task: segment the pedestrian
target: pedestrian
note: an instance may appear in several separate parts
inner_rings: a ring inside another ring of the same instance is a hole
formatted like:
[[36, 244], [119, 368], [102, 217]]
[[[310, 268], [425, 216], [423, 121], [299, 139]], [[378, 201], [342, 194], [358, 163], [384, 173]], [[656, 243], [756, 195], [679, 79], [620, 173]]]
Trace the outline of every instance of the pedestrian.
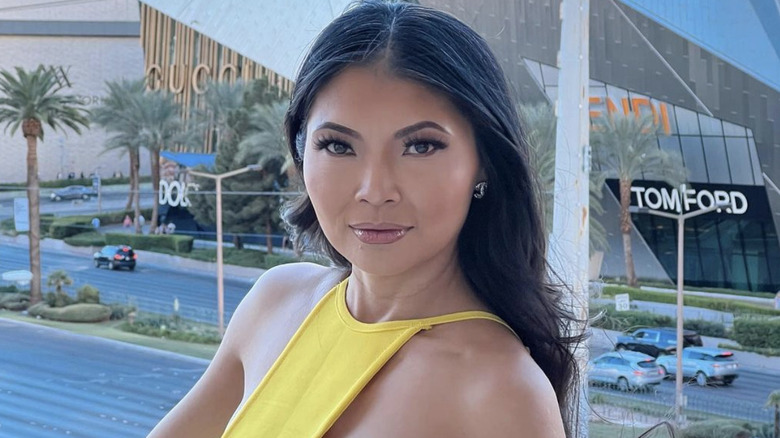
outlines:
[[128, 228], [130, 228], [132, 225], [132, 220], [129, 215], [125, 215], [124, 219], [123, 220], [123, 227]]
[[563, 306], [564, 290], [551, 285], [545, 254], [546, 237], [526, 145], [509, 88], [495, 57], [479, 34], [446, 13], [410, 3], [367, 0], [353, 6], [324, 29], [301, 64], [284, 124], [288, 147], [302, 179], [303, 195], [286, 205], [283, 216], [292, 230], [296, 247], [328, 255], [335, 268], [306, 263], [281, 265], [264, 273], [234, 313], [216, 356], [197, 384], [152, 431], [151, 437], [280, 437], [362, 436], [367, 437], [533, 437], [560, 438], [577, 433], [568, 429], [577, 368], [571, 351], [582, 339], [565, 331], [578, 323]]
[[98, 229], [100, 226], [100, 219], [96, 217], [94, 217], [91, 221], [93, 228]]
[[165, 233], [168, 234], [174, 234], [175, 232], [176, 226], [173, 222], [169, 222], [166, 227], [165, 229]]

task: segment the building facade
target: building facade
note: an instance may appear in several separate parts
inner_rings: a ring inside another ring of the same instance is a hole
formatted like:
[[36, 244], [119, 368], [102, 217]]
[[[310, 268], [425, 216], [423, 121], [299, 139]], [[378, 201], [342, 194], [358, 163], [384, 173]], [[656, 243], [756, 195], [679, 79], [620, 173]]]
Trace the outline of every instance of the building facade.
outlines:
[[[656, 181], [638, 180], [632, 185], [632, 205], [679, 213], [705, 207], [717, 201], [729, 201], [729, 208], [686, 221], [685, 238], [685, 284], [765, 291], [780, 290], [780, 247], [776, 230], [780, 222], [780, 193], [774, 184], [780, 181], [780, 11], [776, 2], [765, 0], [693, 0], [681, 3], [663, 0], [590, 0], [590, 110], [592, 118], [611, 111], [651, 114], [660, 124], [659, 148], [677, 153], [689, 173], [687, 186], [672, 188]], [[560, 42], [559, 0], [483, 1], [477, 9], [467, 1], [429, 0], [420, 2], [450, 12], [476, 28], [495, 50], [520, 102], [556, 101], [557, 93], [556, 59]], [[634, 252], [639, 277], [674, 280], [676, 276], [676, 224], [671, 220], [645, 214], [633, 214]], [[602, 276], [624, 276], [623, 252], [619, 229], [616, 181], [607, 181], [606, 213], [600, 218], [610, 234], [610, 245], [601, 267]]]
[[[143, 54], [139, 41], [140, 30], [139, 7], [136, 0], [110, 0], [86, 2], [49, 2], [39, 4], [18, 0], [0, 0], [0, 68], [12, 71], [16, 66], [31, 70], [41, 65], [55, 70], [65, 93], [75, 95], [89, 108], [99, 103], [105, 94], [105, 81], [122, 79], [136, 79], [143, 76]], [[108, 134], [96, 126], [83, 130], [81, 136], [69, 130], [56, 132], [44, 125], [45, 139], [38, 144], [39, 178], [46, 180], [99, 173], [103, 177], [121, 173], [127, 175], [129, 167], [128, 160], [118, 152], [104, 150]], [[26, 180], [26, 142], [19, 131], [12, 136], [7, 132], [0, 132], [0, 183], [21, 182]], [[143, 174], [149, 174], [149, 159], [145, 155], [141, 161]]]

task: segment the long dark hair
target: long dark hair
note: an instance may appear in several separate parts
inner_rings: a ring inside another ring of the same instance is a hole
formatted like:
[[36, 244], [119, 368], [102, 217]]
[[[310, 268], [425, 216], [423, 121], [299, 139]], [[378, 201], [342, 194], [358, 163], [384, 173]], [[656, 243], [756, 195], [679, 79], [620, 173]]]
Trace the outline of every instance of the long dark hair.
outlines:
[[[570, 348], [580, 341], [580, 336], [567, 336], [566, 330], [578, 326], [562, 300], [564, 289], [550, 285], [546, 260], [546, 240], [535, 179], [529, 167], [528, 148], [524, 141], [517, 112], [501, 69], [485, 41], [469, 27], [446, 13], [412, 4], [365, 1], [354, 6], [327, 26], [313, 44], [298, 73], [285, 123], [285, 129], [291, 153], [301, 175], [307, 116], [318, 91], [336, 75], [349, 66], [379, 63], [397, 77], [413, 80], [448, 97], [473, 125], [479, 158], [489, 184], [484, 197], [472, 203], [458, 240], [459, 263], [472, 288], [481, 300], [516, 331], [552, 384], [568, 431], [571, 389], [577, 376], [576, 365]], [[287, 205], [284, 214], [298, 248], [319, 249], [341, 267], [350, 268], [350, 263], [329, 244], [320, 228], [312, 205], [307, 196], [303, 195]]]

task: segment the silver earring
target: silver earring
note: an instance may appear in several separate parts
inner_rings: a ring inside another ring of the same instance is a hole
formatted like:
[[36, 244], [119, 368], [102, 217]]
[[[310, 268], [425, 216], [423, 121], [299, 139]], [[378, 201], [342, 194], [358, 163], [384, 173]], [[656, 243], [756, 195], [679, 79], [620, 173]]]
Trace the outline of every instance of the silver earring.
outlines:
[[480, 182], [475, 186], [473, 196], [476, 199], [481, 199], [484, 197], [488, 184], [486, 181], [482, 181], [484, 182]]

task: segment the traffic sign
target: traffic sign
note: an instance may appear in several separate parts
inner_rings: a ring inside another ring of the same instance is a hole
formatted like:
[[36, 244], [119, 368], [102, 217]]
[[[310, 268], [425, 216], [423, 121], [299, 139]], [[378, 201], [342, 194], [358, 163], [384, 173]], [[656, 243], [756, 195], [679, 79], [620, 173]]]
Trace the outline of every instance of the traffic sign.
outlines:
[[628, 311], [630, 308], [630, 298], [628, 293], [623, 294], [619, 294], [615, 295], [615, 299], [616, 311]]

